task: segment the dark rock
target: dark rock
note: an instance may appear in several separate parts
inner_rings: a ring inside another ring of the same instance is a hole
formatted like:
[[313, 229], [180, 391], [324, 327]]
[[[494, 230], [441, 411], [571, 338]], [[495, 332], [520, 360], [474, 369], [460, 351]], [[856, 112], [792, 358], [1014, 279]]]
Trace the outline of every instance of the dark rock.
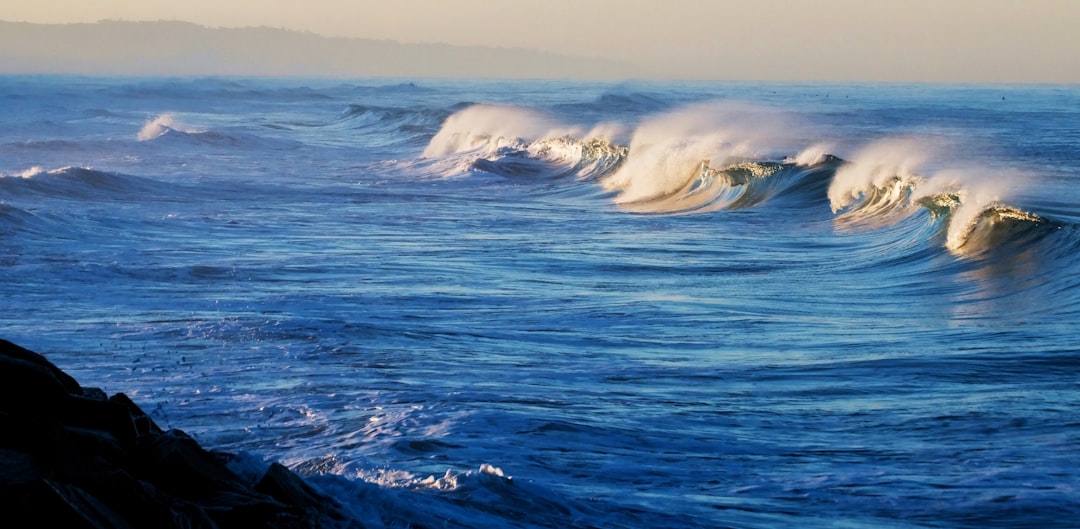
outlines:
[[342, 511], [342, 506], [335, 501], [319, 493], [300, 477], [283, 465], [275, 462], [271, 464], [261, 480], [256, 484], [255, 489], [269, 495], [285, 504], [298, 506], [306, 510], [310, 514], [317, 516], [321, 514], [338, 522], [346, 521], [348, 517]]
[[113, 468], [99, 473], [90, 480], [83, 480], [82, 487], [106, 504], [110, 505], [117, 514], [136, 527], [171, 529], [176, 528], [213, 528], [218, 527], [202, 507], [195, 503], [160, 490], [148, 481], [138, 479], [122, 469]]
[[0, 467], [0, 483], [11, 486], [20, 485], [40, 479], [46, 475], [33, 456], [22, 451], [0, 449], [0, 459], [3, 463]]
[[122, 404], [80, 396], [71, 395], [63, 402], [62, 417], [64, 423], [71, 426], [98, 429], [106, 431], [127, 448], [133, 448], [138, 436], [133, 418], [128, 408]]
[[58, 409], [61, 403], [72, 395], [82, 395], [82, 389], [75, 380], [57, 368], [40, 355], [4, 340], [0, 340], [0, 411], [18, 415], [33, 415], [44, 412], [48, 413]]
[[5, 527], [23, 527], [27, 528], [48, 527], [59, 527], [75, 529], [125, 529], [134, 527], [96, 498], [75, 486], [48, 480], [38, 480], [31, 482], [5, 488], [4, 494], [6, 522], [15, 524]]
[[108, 396], [101, 388], [89, 387], [90, 388], [84, 387], [82, 389], [82, 396], [89, 399], [103, 401], [108, 400]]
[[126, 408], [134, 423], [137, 435], [163, 434], [163, 430], [140, 408], [123, 393], [118, 393], [107, 399], [111, 402], [122, 405]]
[[359, 528], [363, 526], [347, 516], [341, 505], [324, 495], [282, 465], [274, 463], [257, 484], [249, 483], [230, 470], [225, 462], [232, 456], [203, 449], [195, 440], [180, 430], [164, 431], [123, 393], [109, 397], [99, 388], [84, 388], [41, 355], [0, 339], [0, 474], [0, 506], [5, 516], [4, 527], [55, 527], [97, 529], [159, 528], [164, 529], [216, 529], [245, 528], [306, 529], [324, 527]]
[[7, 361], [19, 361], [28, 363], [45, 372], [59, 384], [66, 393], [75, 394], [82, 394], [82, 387], [72, 378], [39, 354], [24, 348], [6, 340], [0, 339], [0, 362]]
[[210, 453], [202, 448], [196, 441], [180, 430], [170, 430], [162, 434], [148, 436], [141, 442], [136, 452], [135, 469], [138, 475], [173, 493], [192, 498], [207, 497], [220, 492], [242, 492], [247, 489], [241, 479]]

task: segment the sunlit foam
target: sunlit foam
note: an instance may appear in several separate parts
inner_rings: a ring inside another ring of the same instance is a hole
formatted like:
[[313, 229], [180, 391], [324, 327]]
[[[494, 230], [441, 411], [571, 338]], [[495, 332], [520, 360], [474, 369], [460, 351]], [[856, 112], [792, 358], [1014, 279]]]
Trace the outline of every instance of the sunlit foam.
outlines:
[[618, 171], [603, 181], [606, 188], [619, 191], [618, 203], [631, 203], [664, 197], [686, 187], [687, 183], [700, 176], [703, 164], [714, 169], [723, 168], [742, 161], [774, 158], [780, 152], [793, 152], [800, 128], [789, 115], [773, 109], [743, 102], [722, 101], [693, 105], [656, 117], [641, 124], [634, 132], [630, 142], [628, 158]]
[[11, 174], [5, 173], [0, 173], [0, 177], [10, 177], [26, 179], [30, 179], [44, 175], [52, 175], [63, 174], [78, 169], [90, 170], [89, 167], [78, 168], [73, 166], [66, 166], [51, 170], [48, 170], [40, 166], [33, 166], [23, 170]]
[[579, 130], [561, 124], [552, 118], [535, 110], [503, 105], [479, 104], [470, 106], [450, 116], [443, 124], [441, 129], [431, 140], [422, 155], [429, 158], [442, 156], [484, 148], [492, 151], [504, 146], [514, 146], [521, 147], [540, 139], [568, 136], [580, 136]]
[[172, 130], [189, 133], [196, 133], [201, 131], [194, 130], [184, 127], [173, 113], [164, 113], [153, 118], [147, 121], [138, 133], [137, 137], [139, 141], [147, 141], [152, 140], [161, 136]]
[[855, 153], [846, 164], [837, 171], [828, 189], [828, 195], [833, 212], [837, 212], [849, 206], [855, 201], [876, 190], [895, 189], [899, 190], [916, 181], [936, 149], [926, 142], [912, 138], [892, 138], [873, 143]]
[[795, 157], [785, 160], [789, 163], [793, 163], [800, 166], [807, 167], [813, 166], [822, 163], [828, 158], [831, 151], [831, 146], [823, 143], [818, 143], [799, 152]]
[[20, 178], [27, 179], [46, 173], [45, 169], [39, 166], [33, 166], [13, 175]]
[[1011, 199], [1017, 189], [1024, 180], [1019, 174], [983, 169], [970, 168], [949, 170], [939, 172], [926, 179], [913, 193], [912, 200], [923, 200], [946, 196], [954, 199], [947, 232], [946, 247], [955, 254], [967, 243], [969, 236], [986, 213], [991, 210], [1012, 211], [1018, 218], [1027, 214], [1013, 208], [1004, 207], [1005, 202]]

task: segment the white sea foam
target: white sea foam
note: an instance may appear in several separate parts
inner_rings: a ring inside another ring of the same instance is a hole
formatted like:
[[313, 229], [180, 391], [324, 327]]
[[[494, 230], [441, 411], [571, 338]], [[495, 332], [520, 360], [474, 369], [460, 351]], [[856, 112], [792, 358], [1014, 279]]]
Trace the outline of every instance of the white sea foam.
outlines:
[[913, 138], [891, 138], [875, 142], [863, 148], [850, 157], [849, 163], [838, 169], [829, 187], [828, 195], [833, 212], [837, 212], [851, 205], [855, 200], [876, 189], [890, 189], [899, 190], [904, 186], [892, 186], [892, 181], [899, 181], [908, 185], [919, 179], [936, 148], [924, 141]]
[[944, 170], [933, 175], [913, 191], [912, 199], [917, 200], [945, 195], [956, 196], [956, 205], [951, 213], [947, 232], [946, 247], [955, 253], [966, 243], [969, 235], [986, 210], [995, 207], [1001, 206], [1012, 198], [1023, 180], [1020, 174], [989, 170], [982, 168]]
[[431, 140], [423, 152], [424, 157], [439, 157], [483, 148], [487, 151], [493, 151], [505, 146], [523, 147], [537, 140], [565, 136], [580, 136], [580, 130], [561, 124], [553, 118], [535, 110], [503, 105], [479, 104], [470, 106], [450, 116], [443, 124], [441, 129]]
[[192, 128], [181, 122], [173, 112], [161, 114], [147, 121], [140, 130], [137, 135], [138, 141], [148, 141], [159, 137], [167, 133], [171, 130], [187, 133], [199, 133], [204, 131]]
[[147, 141], [158, 137], [167, 132], [173, 123], [174, 119], [173, 114], [162, 114], [146, 122], [137, 135], [139, 141]]
[[790, 163], [794, 163], [799, 166], [808, 167], [819, 164], [825, 161], [832, 149], [831, 145], [824, 143], [818, 143], [804, 149], [795, 156], [784, 160]]
[[40, 166], [33, 166], [24, 170], [14, 173], [10, 175], [4, 173], [3, 176], [13, 176], [19, 178], [28, 179], [48, 172]]
[[31, 167], [12, 173], [4, 173], [0, 172], [0, 178], [7, 177], [26, 179], [30, 179], [44, 175], [52, 175], [63, 174], [75, 170], [93, 170], [89, 167], [83, 167], [65, 166], [50, 170], [40, 166], [31, 166]]
[[722, 168], [742, 161], [771, 158], [782, 152], [793, 152], [798, 128], [791, 116], [774, 109], [744, 102], [721, 101], [692, 105], [645, 121], [633, 132], [627, 160], [617, 172], [604, 180], [605, 187], [621, 192], [617, 199], [620, 203], [630, 203], [666, 196], [684, 187], [689, 180], [696, 177], [703, 162], [714, 168]]
[[859, 202], [858, 218], [887, 223], [917, 204], [928, 203], [948, 211], [946, 247], [955, 253], [964, 245], [973, 229], [988, 209], [1002, 206], [1012, 199], [1025, 180], [1020, 174], [985, 166], [978, 161], [958, 159], [947, 146], [922, 138], [888, 138], [872, 143], [856, 153], [849, 162], [836, 172], [828, 192], [833, 212], [839, 212]]

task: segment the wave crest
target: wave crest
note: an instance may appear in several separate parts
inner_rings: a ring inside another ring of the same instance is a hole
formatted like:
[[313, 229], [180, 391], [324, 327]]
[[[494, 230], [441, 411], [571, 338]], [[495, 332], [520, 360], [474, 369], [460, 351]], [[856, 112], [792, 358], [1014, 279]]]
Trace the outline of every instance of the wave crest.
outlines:
[[829, 188], [830, 203], [838, 223], [844, 226], [876, 226], [894, 223], [921, 210], [929, 212], [931, 219], [943, 225], [946, 248], [955, 255], [967, 257], [983, 255], [999, 247], [1022, 245], [1044, 226], [1057, 226], [1054, 222], [1010, 204], [1018, 189], [1027, 180], [1023, 175], [994, 168], [980, 166], [977, 162], [954, 161], [952, 167], [942, 168], [941, 160], [950, 159], [941, 146], [913, 138], [893, 138], [875, 142], [858, 152], [838, 170]]
[[585, 133], [581, 128], [568, 126], [541, 112], [512, 106], [479, 104], [469, 106], [449, 116], [424, 150], [422, 157], [439, 160], [441, 175], [450, 176], [473, 170], [508, 177], [534, 177], [551, 178], [572, 176], [582, 180], [595, 180], [609, 173], [621, 164], [626, 157], [627, 149], [614, 144], [608, 139], [617, 132], [613, 127], [599, 126]]
[[837, 171], [828, 189], [828, 196], [832, 212], [861, 217], [892, 212], [905, 205], [911, 190], [921, 182], [920, 173], [930, 158], [933, 147], [915, 138], [895, 138], [875, 142], [855, 153], [846, 164]]
[[956, 229], [950, 229], [949, 237], [947, 245], [952, 252], [969, 257], [975, 257], [1003, 247], [1024, 247], [1042, 238], [1045, 234], [1058, 229], [1058, 225], [1041, 216], [1001, 204], [993, 204], [981, 209], [969, 219], [954, 219], [952, 224], [956, 225]]
[[894, 137], [871, 142], [844, 160], [830, 154], [833, 145], [808, 134], [790, 114], [753, 104], [725, 101], [697, 104], [653, 116], [640, 123], [630, 134], [628, 146], [617, 145], [610, 139], [624, 135], [620, 126], [599, 127], [589, 132], [565, 125], [541, 111], [505, 105], [472, 104], [450, 115], [422, 153], [425, 158], [438, 158], [448, 174], [476, 171], [508, 178], [567, 177], [598, 182], [620, 207], [634, 212], [671, 214], [745, 208], [760, 204], [775, 196], [799, 194], [802, 205], [818, 206], [827, 199], [835, 225], [845, 229], [868, 229], [892, 225], [921, 212], [939, 227], [925, 233], [943, 235], [945, 248], [957, 256], [973, 256], [1027, 237], [1031, 226], [1055, 225], [1051, 221], [1011, 204], [1016, 190], [1024, 177], [953, 156], [941, 141], [916, 137]]
[[559, 124], [555, 119], [535, 110], [515, 106], [487, 104], [475, 104], [450, 115], [422, 153], [423, 157], [432, 158], [476, 150], [492, 153], [503, 147], [523, 148], [540, 139], [582, 135], [579, 130]]
[[175, 115], [171, 113], [165, 113], [148, 120], [139, 131], [137, 135], [138, 141], [149, 141], [164, 135], [178, 127]]
[[51, 170], [34, 167], [17, 174], [17, 178], [0, 178], [0, 195], [33, 195], [72, 199], [117, 198], [124, 199], [133, 197], [132, 192], [151, 193], [156, 192], [161, 184], [149, 179], [116, 173], [97, 170], [88, 167], [67, 166]]
[[659, 200], [681, 193], [701, 179], [703, 166], [722, 169], [757, 160], [784, 159], [782, 153], [796, 152], [798, 126], [787, 114], [773, 109], [743, 102], [723, 101], [693, 105], [657, 116], [641, 124], [634, 132], [630, 142], [628, 158], [618, 171], [603, 181], [607, 189], [619, 192], [616, 201], [622, 204], [640, 203]]

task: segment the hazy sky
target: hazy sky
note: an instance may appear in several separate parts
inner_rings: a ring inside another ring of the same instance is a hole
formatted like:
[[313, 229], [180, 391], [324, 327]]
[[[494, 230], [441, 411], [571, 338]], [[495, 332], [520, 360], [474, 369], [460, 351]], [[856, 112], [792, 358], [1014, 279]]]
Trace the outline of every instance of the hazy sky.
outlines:
[[531, 48], [576, 55], [616, 59], [637, 64], [662, 77], [724, 79], [1049, 82], [1080, 83], [1080, 0], [469, 0], [164, 0], [36, 0], [10, 3], [0, 9], [0, 20], [48, 23], [91, 22], [103, 19], [188, 21], [213, 27], [268, 26], [310, 31], [325, 35], [457, 44]]

